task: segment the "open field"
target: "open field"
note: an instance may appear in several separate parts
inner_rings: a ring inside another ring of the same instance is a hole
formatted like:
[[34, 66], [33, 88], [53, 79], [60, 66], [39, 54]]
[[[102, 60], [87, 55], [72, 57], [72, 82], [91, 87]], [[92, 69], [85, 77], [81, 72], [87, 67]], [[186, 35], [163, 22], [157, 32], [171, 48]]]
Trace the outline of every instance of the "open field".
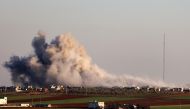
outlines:
[[[43, 101], [40, 103], [46, 104], [61, 104], [76, 103], [88, 103], [90, 101], [95, 101], [93, 100], [108, 102], [121, 101], [126, 100], [130, 100], [137, 99], [139, 98], [124, 97], [116, 97], [104, 96], [106, 97], [102, 96], [98, 97], [90, 96], [92, 97], [77, 98], [69, 99], [57, 100], [53, 100]], [[41, 102], [39, 101], [33, 103], [37, 104]]]
[[167, 106], [151, 106], [151, 109], [190, 109], [190, 105], [169, 105]]
[[9, 100], [17, 100], [30, 99], [35, 99], [39, 98], [50, 97], [47, 95], [21, 95], [23, 96], [17, 95], [8, 95], [7, 98], [8, 96]]
[[[15, 94], [11, 93], [12, 94], [6, 94], [6, 95], [8, 98], [8, 103], [13, 104], [25, 103], [36, 104], [52, 104], [53, 107], [62, 108], [86, 108], [88, 104], [89, 101], [93, 101], [95, 100], [100, 101], [104, 101], [106, 105], [113, 104], [113, 103], [122, 104], [138, 104], [146, 106], [150, 106], [151, 108], [152, 109], [190, 109], [190, 94], [188, 93], [168, 94], [158, 94], [154, 93], [150, 94], [140, 94], [128, 96], [114, 96], [108, 95], [110, 96], [96, 95], [68, 95], [61, 93], [44, 93], [46, 94], [41, 93], [35, 94], [23, 93], [19, 93]], [[5, 94], [1, 94], [0, 96], [5, 96]]]

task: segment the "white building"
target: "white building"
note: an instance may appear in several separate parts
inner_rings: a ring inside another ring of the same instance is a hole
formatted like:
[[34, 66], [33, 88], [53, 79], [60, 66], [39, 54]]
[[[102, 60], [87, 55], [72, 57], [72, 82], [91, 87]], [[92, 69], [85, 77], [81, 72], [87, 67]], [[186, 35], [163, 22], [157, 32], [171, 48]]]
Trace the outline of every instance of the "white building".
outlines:
[[22, 92], [23, 90], [22, 91], [20, 86], [16, 86], [15, 91], [18, 92]]
[[24, 103], [26, 104], [21, 104], [21, 107], [30, 107], [30, 104]]
[[7, 103], [7, 97], [3, 97], [5, 98], [0, 99], [0, 105], [6, 105]]
[[62, 85], [57, 85], [56, 90], [57, 91], [63, 90], [64, 88], [64, 86]]

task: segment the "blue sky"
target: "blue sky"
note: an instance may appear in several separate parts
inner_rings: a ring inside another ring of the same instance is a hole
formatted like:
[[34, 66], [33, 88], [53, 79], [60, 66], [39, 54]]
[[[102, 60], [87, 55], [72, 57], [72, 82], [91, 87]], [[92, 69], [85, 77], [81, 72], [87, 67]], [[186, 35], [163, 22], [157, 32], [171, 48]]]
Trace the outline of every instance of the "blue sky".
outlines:
[[[190, 32], [190, 0], [92, 0], [29, 0], [0, 0], [0, 61], [1, 65], [8, 60], [10, 56], [15, 55], [24, 56], [33, 53], [33, 50], [31, 46], [31, 41], [36, 34], [38, 30], [44, 30], [47, 34], [47, 40], [49, 41], [57, 35], [66, 32], [71, 32], [77, 40], [85, 46], [94, 63], [98, 64], [102, 68], [111, 73], [124, 74], [128, 74], [142, 77], [146, 77], [157, 80], [162, 79], [162, 55], [163, 33], [166, 32], [166, 82], [181, 83], [190, 83], [189, 79], [190, 73], [190, 36], [189, 38]], [[3, 66], [0, 66], [0, 85], [11, 85], [10, 74]]]

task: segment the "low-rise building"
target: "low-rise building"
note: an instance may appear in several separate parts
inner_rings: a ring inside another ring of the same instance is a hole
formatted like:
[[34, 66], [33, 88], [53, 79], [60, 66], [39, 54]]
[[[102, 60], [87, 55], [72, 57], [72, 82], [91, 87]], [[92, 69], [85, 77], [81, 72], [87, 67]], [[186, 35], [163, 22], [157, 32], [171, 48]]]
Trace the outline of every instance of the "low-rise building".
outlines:
[[20, 86], [16, 86], [15, 91], [18, 92], [22, 92], [23, 91]]
[[22, 107], [28, 107], [32, 106], [28, 103], [23, 103], [19, 105]]
[[6, 105], [7, 103], [7, 97], [3, 97], [5, 98], [1, 98], [0, 101], [0, 105]]

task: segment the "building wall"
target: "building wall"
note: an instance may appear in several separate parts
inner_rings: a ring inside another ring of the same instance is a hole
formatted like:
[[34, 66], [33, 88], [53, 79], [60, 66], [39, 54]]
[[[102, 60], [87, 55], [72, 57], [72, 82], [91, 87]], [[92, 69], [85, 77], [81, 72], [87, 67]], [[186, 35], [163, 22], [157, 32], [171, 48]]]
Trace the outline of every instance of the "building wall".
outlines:
[[0, 99], [0, 105], [4, 105], [7, 104], [7, 97], [2, 98], [4, 99]]

